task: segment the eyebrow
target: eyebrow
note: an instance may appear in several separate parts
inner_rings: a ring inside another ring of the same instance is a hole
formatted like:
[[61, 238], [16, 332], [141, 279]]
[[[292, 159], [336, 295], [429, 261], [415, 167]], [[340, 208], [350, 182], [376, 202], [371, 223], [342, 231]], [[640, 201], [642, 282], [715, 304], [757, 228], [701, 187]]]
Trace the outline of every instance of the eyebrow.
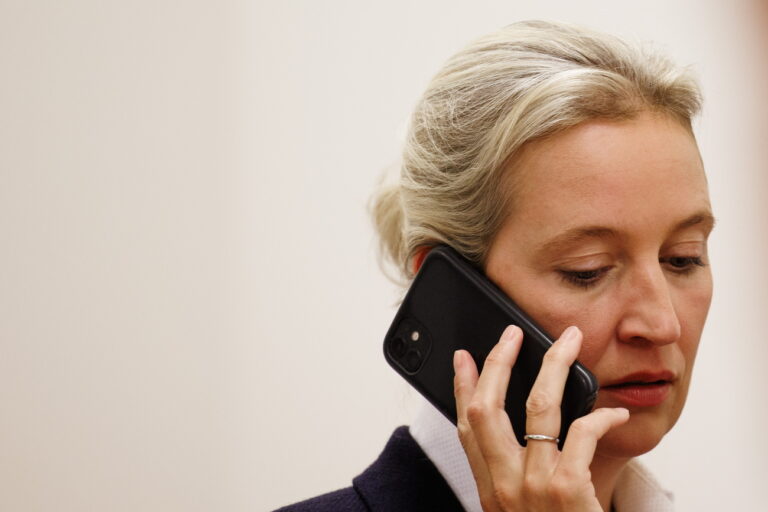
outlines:
[[692, 227], [700, 225], [704, 228], [706, 232], [710, 232], [714, 227], [716, 220], [712, 214], [708, 211], [702, 211], [687, 218], [678, 224], [672, 229], [671, 233], [683, 230]]
[[[588, 239], [601, 239], [614, 238], [619, 236], [619, 231], [609, 227], [596, 225], [572, 228], [560, 234], [543, 244], [541, 252], [552, 252], [572, 244]], [[707, 234], [712, 230], [715, 224], [715, 217], [708, 211], [700, 211], [688, 217], [677, 224], [669, 231], [668, 235], [696, 226], [701, 226]]]

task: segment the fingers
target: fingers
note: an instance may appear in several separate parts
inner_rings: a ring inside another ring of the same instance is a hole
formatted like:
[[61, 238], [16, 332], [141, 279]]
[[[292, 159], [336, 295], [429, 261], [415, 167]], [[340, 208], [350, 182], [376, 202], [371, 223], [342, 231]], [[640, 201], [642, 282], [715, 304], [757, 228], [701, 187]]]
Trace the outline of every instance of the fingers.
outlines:
[[522, 343], [523, 333], [519, 327], [510, 324], [502, 333], [499, 343], [491, 350], [486, 359], [477, 386], [477, 394], [476, 399], [487, 405], [503, 409], [509, 383], [512, 367], [516, 360]]
[[[478, 487], [479, 496], [488, 496], [493, 495], [493, 485], [490, 473], [478, 445], [467, 419], [467, 408], [474, 394], [478, 378], [477, 368], [470, 354], [464, 350], [459, 350], [454, 353], [454, 391], [457, 409], [457, 424], [459, 437]], [[495, 510], [492, 502], [488, 508], [489, 512]]]
[[[571, 426], [562, 454], [555, 443], [544, 441], [530, 441], [525, 449], [518, 444], [505, 408], [505, 403], [511, 372], [521, 348], [523, 333], [518, 327], [510, 326], [504, 332], [499, 343], [490, 351], [480, 375], [475, 364], [468, 352], [461, 350], [454, 354], [454, 387], [460, 438], [476, 480], [482, 505], [485, 511], [516, 510], [559, 510], [567, 503], [567, 510], [599, 510], [589, 470], [599, 439], [611, 429], [626, 422], [629, 416], [627, 409], [599, 409], [575, 421]], [[570, 327], [548, 350], [531, 391], [527, 405], [526, 433], [558, 437], [561, 425], [560, 408], [564, 389], [570, 367], [576, 359], [581, 347], [582, 334], [576, 327]]]
[[478, 378], [477, 368], [468, 352], [464, 350], [457, 350], [454, 355], [454, 391], [457, 409], [457, 420], [466, 419], [466, 409], [474, 394]]
[[608, 431], [625, 423], [629, 420], [629, 411], [624, 408], [600, 408], [574, 421], [569, 428], [568, 435], [564, 445], [562, 454], [557, 472], [566, 475], [575, 475], [581, 473], [591, 464], [598, 442]]
[[522, 458], [518, 456], [522, 449], [517, 442], [504, 406], [511, 370], [519, 352], [522, 341], [522, 332], [518, 327], [510, 326], [503, 333], [499, 342], [490, 352], [484, 364], [482, 375], [478, 377], [476, 365], [467, 351], [457, 351], [454, 358], [455, 376], [454, 384], [457, 408], [459, 435], [474, 475], [483, 509], [488, 512], [500, 511], [497, 484], [507, 485], [515, 480], [509, 468], [522, 466]]
[[[577, 327], [573, 326], [565, 330], [561, 336], [546, 353], [540, 370], [529, 395], [526, 406], [526, 434], [541, 434], [558, 438], [561, 428], [561, 405], [563, 393], [570, 367], [576, 359], [580, 350], [582, 337], [581, 332]], [[544, 441], [531, 441], [527, 442], [526, 459], [527, 471], [539, 474], [550, 471], [557, 457], [557, 446], [554, 442]]]
[[495, 474], [494, 467], [505, 468], [509, 459], [510, 451], [521, 449], [514, 436], [510, 420], [504, 407], [512, 367], [516, 361], [522, 342], [523, 334], [518, 326], [510, 326], [505, 329], [499, 342], [488, 355], [471, 401], [467, 407], [467, 418], [481, 452], [491, 472]]

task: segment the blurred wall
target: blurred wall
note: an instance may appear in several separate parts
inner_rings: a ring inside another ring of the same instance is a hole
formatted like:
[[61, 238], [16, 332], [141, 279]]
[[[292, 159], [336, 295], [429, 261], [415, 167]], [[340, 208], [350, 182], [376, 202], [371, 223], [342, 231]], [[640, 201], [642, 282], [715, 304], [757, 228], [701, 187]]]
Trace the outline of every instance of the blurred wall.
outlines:
[[31, 1], [3, 0], [0, 9], [0, 510], [263, 510], [346, 485], [376, 457], [394, 426], [408, 422], [418, 399], [383, 362], [379, 347], [399, 292], [379, 273], [375, 240], [364, 208], [383, 168], [396, 160], [405, 119], [430, 77], [447, 57], [473, 38], [517, 19], [544, 18], [582, 23], [634, 39], [654, 41], [699, 73], [706, 98], [705, 110], [696, 127], [719, 223], [710, 243], [717, 289], [687, 409], [676, 429], [646, 460], [676, 494], [680, 510], [754, 509], [768, 500], [766, 373], [763, 369], [768, 353], [761, 322], [768, 306], [767, 163], [768, 18], [758, 1], [547, 2], [312, 2]]

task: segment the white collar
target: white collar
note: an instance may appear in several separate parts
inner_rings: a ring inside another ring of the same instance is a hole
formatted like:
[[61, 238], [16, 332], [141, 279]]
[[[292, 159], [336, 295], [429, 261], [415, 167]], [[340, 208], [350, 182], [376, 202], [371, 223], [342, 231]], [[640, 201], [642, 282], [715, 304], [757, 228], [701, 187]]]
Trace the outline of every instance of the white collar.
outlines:
[[[460, 443], [455, 426], [433, 406], [425, 401], [410, 428], [411, 435], [436, 467], [456, 496], [466, 512], [482, 512], [477, 489], [466, 455]], [[662, 487], [645, 467], [634, 458], [625, 468], [617, 483], [614, 495], [614, 504], [618, 512], [673, 512], [673, 494]]]

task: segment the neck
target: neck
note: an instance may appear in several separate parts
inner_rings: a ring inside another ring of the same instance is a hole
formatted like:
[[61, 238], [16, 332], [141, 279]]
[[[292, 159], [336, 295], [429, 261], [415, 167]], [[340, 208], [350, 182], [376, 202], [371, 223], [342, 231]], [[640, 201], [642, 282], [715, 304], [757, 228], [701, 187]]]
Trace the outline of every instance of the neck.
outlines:
[[622, 458], [602, 457], [596, 454], [590, 466], [591, 475], [597, 498], [604, 512], [610, 512], [612, 498], [617, 482], [622, 471], [631, 458]]

